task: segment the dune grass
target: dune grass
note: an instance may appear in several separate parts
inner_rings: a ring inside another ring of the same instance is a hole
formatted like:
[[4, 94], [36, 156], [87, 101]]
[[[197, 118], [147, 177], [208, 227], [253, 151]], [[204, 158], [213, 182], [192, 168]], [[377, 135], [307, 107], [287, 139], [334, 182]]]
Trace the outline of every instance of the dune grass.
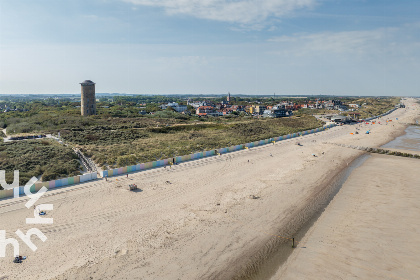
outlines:
[[[100, 166], [109, 167], [118, 167], [193, 153], [205, 150], [210, 150], [218, 148], [231, 146], [301, 131], [311, 129], [322, 126], [322, 122], [313, 117], [308, 116], [304, 116], [299, 118], [261, 119], [255, 119], [243, 120], [231, 123], [206, 123], [144, 129], [120, 131], [118, 133], [125, 136], [116, 138], [116, 135], [106, 130], [102, 131], [98, 131], [94, 134], [90, 133], [92, 140], [82, 144], [73, 143], [77, 145]], [[67, 137], [67, 140], [72, 141], [73, 137]]]
[[77, 156], [70, 148], [57, 143], [55, 140], [41, 139], [43, 140], [28, 140], [0, 143], [0, 170], [6, 170], [6, 182], [13, 183], [13, 170], [19, 170], [19, 185], [25, 185], [30, 178], [41, 176], [43, 181], [53, 180], [60, 177], [65, 177], [79, 175], [81, 166]]

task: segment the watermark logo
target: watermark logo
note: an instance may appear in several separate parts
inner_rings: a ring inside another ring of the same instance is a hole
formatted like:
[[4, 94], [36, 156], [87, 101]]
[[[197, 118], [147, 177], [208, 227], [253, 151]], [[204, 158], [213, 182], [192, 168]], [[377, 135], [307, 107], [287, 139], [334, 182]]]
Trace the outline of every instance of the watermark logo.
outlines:
[[[29, 199], [24, 206], [29, 209], [34, 208], [33, 212], [34, 218], [26, 218], [26, 224], [53, 224], [53, 218], [47, 218], [43, 217], [47, 211], [53, 210], [53, 204], [42, 204], [35, 206], [36, 202], [49, 190], [45, 187], [42, 187], [38, 192], [32, 193], [30, 189], [33, 184], [37, 181], [37, 177], [32, 177], [26, 184], [24, 187], [24, 193]], [[48, 239], [38, 228], [31, 228], [25, 234], [19, 228], [15, 233], [34, 253], [37, 249], [37, 247], [31, 240], [31, 236], [36, 235], [43, 243]], [[19, 243], [18, 239], [12, 238], [6, 238], [6, 230], [0, 230], [0, 258], [5, 257], [7, 245], [12, 245], [15, 256], [19, 256], [20, 243]], [[5, 171], [0, 169], [0, 185], [6, 190], [14, 189], [14, 198], [19, 198], [19, 170], [14, 170], [13, 184], [7, 184], [5, 178]]]

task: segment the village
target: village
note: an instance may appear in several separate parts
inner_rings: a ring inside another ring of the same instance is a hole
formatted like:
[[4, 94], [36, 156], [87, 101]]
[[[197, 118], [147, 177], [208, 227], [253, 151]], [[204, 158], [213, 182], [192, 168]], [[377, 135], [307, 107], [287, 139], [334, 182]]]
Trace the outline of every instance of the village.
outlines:
[[[270, 118], [290, 117], [300, 110], [304, 108], [307, 114], [316, 115], [318, 114], [323, 116], [323, 118], [334, 121], [343, 122], [351, 120], [356, 120], [369, 117], [368, 113], [363, 115], [362, 109], [368, 105], [366, 102], [360, 103], [345, 102], [337, 99], [323, 99], [319, 98], [312, 100], [305, 98], [298, 99], [294, 101], [286, 100], [276, 101], [275, 99], [260, 101], [253, 101], [232, 102], [232, 98], [230, 92], [224, 100], [217, 102], [209, 98], [202, 100], [187, 100], [185, 105], [175, 102], [171, 102], [160, 105], [159, 108], [163, 110], [172, 110], [179, 113], [199, 116], [200, 117], [217, 117], [231, 115], [231, 114], [257, 117]], [[404, 107], [403, 103], [394, 106], [400, 108]], [[141, 111], [140, 114], [147, 114], [147, 111]], [[149, 113], [154, 115], [154, 112]]]
[[[210, 95], [205, 97], [198, 95], [140, 95], [96, 93], [95, 104], [98, 115], [109, 115], [113, 117], [172, 117], [183, 115], [187, 117], [203, 118], [214, 117], [233, 117], [276, 118], [306, 115], [321, 115], [324, 119], [329, 119], [334, 116], [341, 115], [355, 120], [364, 119], [377, 115], [389, 110], [391, 106], [404, 107], [397, 99], [382, 97], [347, 97], [322, 95], [318, 96], [272, 96], [232, 95]], [[81, 110], [81, 96], [72, 94], [63, 96], [47, 95], [40, 95], [32, 97], [21, 97], [3, 96], [0, 101], [0, 113], [24, 113], [39, 108], [54, 108], [68, 110], [74, 109]]]

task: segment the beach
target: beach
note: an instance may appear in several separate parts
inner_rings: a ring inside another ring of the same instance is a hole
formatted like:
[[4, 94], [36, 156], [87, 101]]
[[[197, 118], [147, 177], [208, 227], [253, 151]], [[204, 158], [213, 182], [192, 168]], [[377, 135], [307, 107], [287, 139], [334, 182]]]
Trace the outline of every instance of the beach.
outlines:
[[420, 275], [420, 266], [418, 258], [420, 250], [419, 223], [420, 207], [417, 201], [420, 197], [419, 176], [413, 176], [420, 168], [420, 160], [382, 155], [372, 155], [362, 166], [355, 170], [337, 195], [307, 234], [304, 239], [299, 242], [288, 260], [272, 279], [418, 279]]
[[[48, 238], [44, 243], [34, 236], [32, 240], [39, 250], [33, 252], [22, 242], [20, 252], [28, 258], [21, 264], [12, 263], [13, 253], [9, 245], [6, 258], [0, 258], [0, 279], [24, 278], [29, 279], [236, 279], [253, 278], [282, 244], [291, 244], [291, 239], [313, 216], [328, 199], [332, 191], [329, 187], [340, 173], [365, 152], [335, 145], [339, 144], [369, 147], [380, 147], [403, 133], [406, 126], [419, 116], [419, 106], [410, 98], [405, 109], [399, 109], [381, 119], [381, 123], [338, 126], [323, 132], [237, 152], [191, 161], [174, 166], [124, 175], [49, 191], [38, 203], [52, 203], [55, 208], [46, 215], [55, 220], [52, 225], [27, 225], [24, 219], [33, 216], [33, 211], [25, 207], [26, 197], [0, 201], [1, 228], [7, 231], [7, 237], [16, 237], [15, 231], [19, 229], [25, 232], [35, 226]], [[420, 198], [420, 193], [415, 188], [420, 179], [415, 176], [420, 160], [381, 155], [373, 155], [353, 173], [327, 208], [291, 253], [285, 253], [286, 262], [271, 267], [273, 279], [302, 279], [317, 275], [311, 279], [346, 278], [372, 278], [383, 279], [391, 275], [411, 280], [419, 272], [414, 253], [420, 254], [418, 238], [420, 213], [414, 202]], [[142, 191], [128, 192], [127, 185], [135, 183]], [[382, 263], [378, 258], [378, 254], [385, 259]]]

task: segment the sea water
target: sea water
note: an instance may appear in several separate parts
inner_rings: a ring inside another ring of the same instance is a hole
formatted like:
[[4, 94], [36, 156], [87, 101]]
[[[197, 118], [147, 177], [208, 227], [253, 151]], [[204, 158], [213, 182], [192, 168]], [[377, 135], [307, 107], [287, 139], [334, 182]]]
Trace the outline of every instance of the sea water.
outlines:
[[382, 146], [382, 148], [398, 149], [416, 151], [420, 151], [420, 126], [410, 126], [405, 129], [405, 134]]

